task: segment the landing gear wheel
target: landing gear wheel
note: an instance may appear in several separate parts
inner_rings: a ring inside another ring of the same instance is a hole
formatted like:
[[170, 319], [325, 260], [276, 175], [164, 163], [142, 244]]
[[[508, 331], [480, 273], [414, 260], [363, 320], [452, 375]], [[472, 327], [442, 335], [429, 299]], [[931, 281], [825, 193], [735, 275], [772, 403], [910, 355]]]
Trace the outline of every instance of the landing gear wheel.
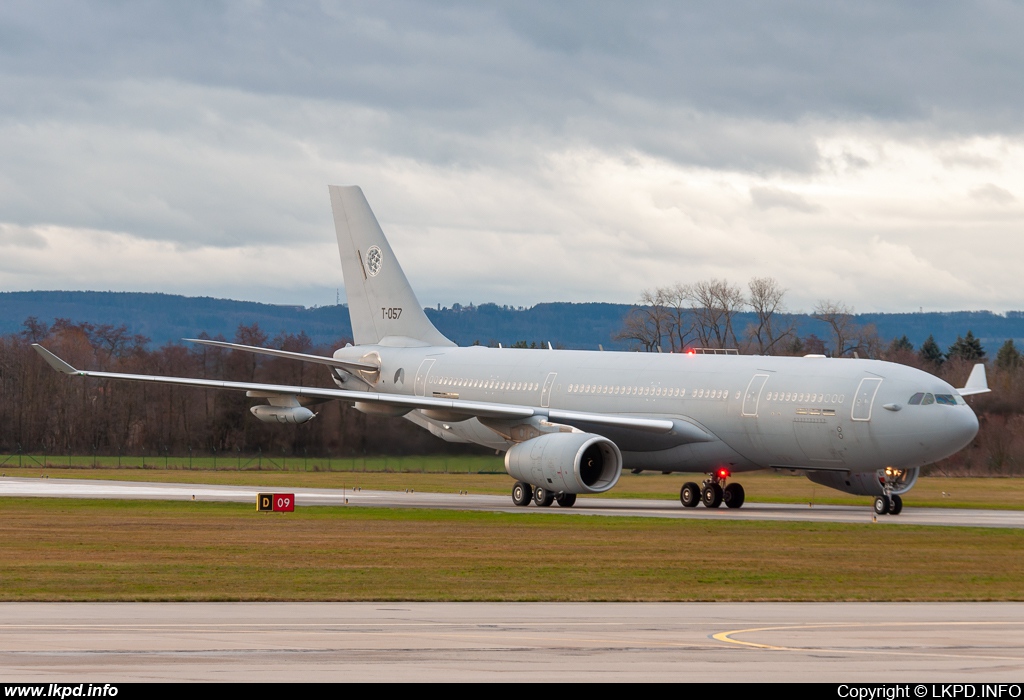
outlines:
[[890, 512], [891, 503], [890, 498], [884, 495], [880, 495], [875, 498], [874, 503], [874, 512], [878, 515], [884, 515]]
[[562, 492], [555, 496], [555, 500], [559, 506], [565, 508], [572, 507], [575, 503], [577, 498], [576, 494]]
[[534, 501], [537, 506], [542, 507], [549, 507], [554, 501], [555, 496], [554, 492], [539, 486], [534, 489]]
[[680, 500], [683, 506], [689, 508], [697, 507], [701, 500], [701, 491], [699, 486], [695, 483], [691, 482], [686, 482], [682, 487], [680, 493]]
[[891, 496], [888, 512], [891, 515], [898, 515], [901, 513], [903, 506], [902, 498], [898, 495]]
[[743, 504], [745, 500], [745, 493], [743, 487], [737, 483], [730, 483], [724, 489], [722, 499], [725, 504], [729, 508], [740, 508]]
[[710, 508], [717, 508], [721, 505], [723, 497], [723, 489], [718, 483], [711, 483], [705, 485], [701, 495], [702, 501], [705, 507]]
[[514, 505], [523, 507], [524, 506], [528, 506], [533, 496], [533, 491], [531, 486], [522, 482], [517, 481], [514, 485], [512, 491], [512, 498]]

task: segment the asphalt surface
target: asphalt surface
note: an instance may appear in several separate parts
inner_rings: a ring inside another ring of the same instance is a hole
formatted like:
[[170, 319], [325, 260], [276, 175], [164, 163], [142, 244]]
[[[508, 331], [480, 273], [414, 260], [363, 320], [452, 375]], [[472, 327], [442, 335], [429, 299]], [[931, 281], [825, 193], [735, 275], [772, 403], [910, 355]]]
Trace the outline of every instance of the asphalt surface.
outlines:
[[747, 503], [740, 509], [683, 508], [678, 501], [639, 499], [594, 498], [580, 497], [573, 508], [514, 507], [509, 496], [387, 491], [234, 486], [169, 483], [2, 477], [0, 481], [0, 496], [178, 500], [221, 501], [254, 503], [258, 493], [288, 492], [295, 494], [297, 507], [314, 506], [364, 506], [453, 509], [528, 514], [543, 512], [588, 515], [673, 518], [853, 523], [908, 524], [917, 525], [1024, 528], [1024, 511], [971, 509], [905, 508], [901, 515], [875, 517], [870, 506], [809, 506], [805, 504], [769, 504]]
[[950, 682], [1021, 683], [1024, 678], [1024, 603], [817, 603], [674, 604], [658, 603], [205, 603], [82, 604], [4, 603], [0, 605], [0, 674], [5, 682], [245, 681], [249, 682], [368, 681], [567, 681], [572, 682], [659, 681], [723, 683], [746, 682]]

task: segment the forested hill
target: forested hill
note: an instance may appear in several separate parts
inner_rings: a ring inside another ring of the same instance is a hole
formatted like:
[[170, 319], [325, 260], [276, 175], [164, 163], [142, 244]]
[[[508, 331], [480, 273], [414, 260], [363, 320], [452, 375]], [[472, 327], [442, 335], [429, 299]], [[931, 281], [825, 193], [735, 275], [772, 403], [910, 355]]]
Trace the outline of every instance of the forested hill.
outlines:
[[239, 325], [257, 324], [272, 337], [282, 332], [296, 334], [304, 330], [315, 345], [329, 346], [344, 338], [351, 338], [351, 332], [347, 309], [344, 305], [309, 308], [220, 299], [150, 293], [44, 291], [0, 293], [0, 336], [22, 330], [25, 319], [33, 317], [50, 326], [56, 318], [68, 319], [75, 323], [87, 322], [96, 325], [126, 325], [130, 333], [146, 335], [157, 346], [195, 336], [204, 331], [213, 337], [220, 335], [233, 340]]
[[[150, 293], [48, 291], [0, 293], [0, 335], [20, 332], [26, 319], [32, 316], [49, 326], [58, 317], [77, 323], [126, 325], [130, 333], [146, 335], [155, 346], [205, 333], [233, 339], [239, 326], [257, 324], [269, 335], [307, 333], [314, 346], [331, 346], [352, 336], [346, 306], [305, 307]], [[600, 345], [607, 349], [626, 349], [627, 344], [613, 340], [631, 306], [620, 304], [593, 303], [547, 303], [528, 308], [484, 304], [425, 310], [439, 330], [460, 345], [527, 342], [541, 346], [550, 341], [555, 347], [595, 349]], [[931, 334], [943, 350], [969, 330], [980, 339], [991, 357], [1006, 339], [1024, 342], [1024, 312], [1016, 311], [1002, 315], [982, 310], [944, 313], [860, 314], [854, 317], [857, 324], [874, 324], [884, 342], [905, 335], [917, 348]], [[815, 334], [824, 339], [827, 330], [822, 323], [806, 315], [796, 315], [797, 332], [802, 336]], [[734, 327], [741, 332], [754, 318], [752, 314], [737, 314]]]

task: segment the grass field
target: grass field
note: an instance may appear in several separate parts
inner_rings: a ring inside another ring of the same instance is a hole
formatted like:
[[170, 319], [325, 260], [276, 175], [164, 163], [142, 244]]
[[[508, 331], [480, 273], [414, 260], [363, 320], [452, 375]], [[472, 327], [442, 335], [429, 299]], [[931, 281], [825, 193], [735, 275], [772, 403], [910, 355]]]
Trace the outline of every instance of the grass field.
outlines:
[[546, 514], [520, 514], [357, 508], [306, 508], [292, 514], [258, 514], [251, 505], [190, 502], [98, 501], [66, 499], [0, 499], [0, 601], [110, 600], [517, 600], [579, 601], [792, 600], [1024, 600], [1024, 532], [1000, 529], [607, 518]]
[[[312, 471], [271, 469], [186, 469], [153, 465], [146, 468], [70, 468], [59, 466], [17, 468], [9, 461], [0, 467], [0, 473], [11, 476], [65, 478], [80, 478], [285, 487], [337, 488], [358, 486], [369, 489], [453, 492], [464, 490], [481, 494], [509, 494], [513, 482], [504, 472], [501, 460], [495, 457], [435, 458], [392, 458], [368, 460], [370, 468], [363, 470]], [[905, 505], [913, 507], [936, 507], [1024, 509], [1024, 478], [922, 477], [912, 491], [904, 497]], [[736, 476], [745, 487], [748, 502], [870, 505], [871, 498], [846, 494], [814, 484], [804, 477], [764, 472], [755, 472]], [[676, 500], [682, 483], [689, 480], [700, 481], [697, 475], [630, 474], [625, 473], [615, 488], [604, 496], [619, 498], [650, 498]]]

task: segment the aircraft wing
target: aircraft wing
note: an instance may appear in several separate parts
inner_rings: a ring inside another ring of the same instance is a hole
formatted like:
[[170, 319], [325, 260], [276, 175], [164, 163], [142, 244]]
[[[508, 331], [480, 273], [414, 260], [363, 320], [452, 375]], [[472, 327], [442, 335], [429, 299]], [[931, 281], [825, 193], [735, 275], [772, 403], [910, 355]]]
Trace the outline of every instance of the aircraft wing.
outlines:
[[434, 397], [426, 397], [363, 391], [192, 378], [78, 370], [37, 343], [33, 347], [54, 370], [68, 375], [113, 380], [137, 381], [207, 388], [254, 392], [262, 396], [303, 397], [315, 400], [335, 400], [371, 403], [415, 409], [443, 410], [472, 417], [500, 419], [523, 419], [535, 416], [556, 422], [596, 424], [655, 433], [668, 433], [675, 429], [680, 430], [694, 442], [714, 439], [696, 427], [683, 421], [649, 417], [581, 412], [537, 407]]

